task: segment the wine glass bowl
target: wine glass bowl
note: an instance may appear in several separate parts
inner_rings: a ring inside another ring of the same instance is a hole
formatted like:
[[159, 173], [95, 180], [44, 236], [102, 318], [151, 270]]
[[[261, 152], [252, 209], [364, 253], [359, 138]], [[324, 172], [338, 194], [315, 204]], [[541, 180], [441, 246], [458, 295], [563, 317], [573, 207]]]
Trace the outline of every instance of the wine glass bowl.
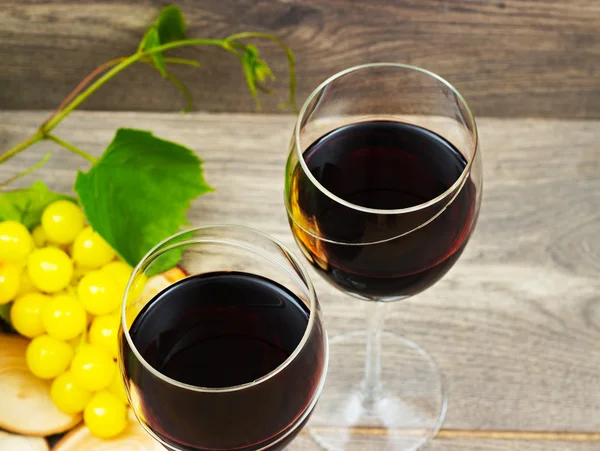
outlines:
[[[299, 261], [282, 245], [265, 234], [244, 227], [228, 226], [208, 226], [179, 233], [162, 242], [147, 254], [132, 274], [123, 303], [119, 362], [131, 406], [142, 426], [169, 450], [280, 450], [295, 437], [312, 412], [324, 383], [328, 359], [326, 335], [317, 298], [309, 278]], [[153, 275], [172, 262], [176, 262], [188, 277], [169, 286], [152, 291]]]
[[[311, 423], [312, 435], [327, 449], [346, 449], [350, 435], [355, 427], [375, 427], [384, 431], [378, 438], [381, 449], [399, 450], [416, 449], [428, 441], [441, 425], [446, 404], [441, 375], [432, 358], [417, 345], [408, 340], [383, 331], [384, 304], [418, 294], [438, 281], [459, 259], [475, 227], [481, 202], [482, 170], [475, 120], [465, 101], [455, 88], [438, 76], [426, 70], [402, 64], [376, 63], [352, 68], [335, 75], [320, 85], [310, 96], [300, 112], [291, 142], [285, 175], [285, 204], [292, 233], [301, 251], [319, 274], [342, 292], [367, 301], [368, 330], [331, 340], [331, 366], [327, 385]], [[338, 363], [343, 359], [361, 354], [364, 364]]]
[[[417, 294], [439, 280], [454, 264], [462, 252], [475, 226], [481, 198], [481, 167], [475, 121], [457, 93], [452, 98], [457, 108], [449, 108], [446, 101], [440, 101], [439, 111], [434, 111], [432, 98], [423, 105], [427, 115], [410, 102], [417, 102], [418, 96], [412, 91], [412, 101], [403, 102], [407, 89], [398, 89], [384, 101], [379, 97], [390, 93], [378, 85], [390, 87], [393, 74], [400, 76], [397, 85], [403, 87], [407, 77], [422, 88], [429, 78], [434, 86], [442, 83], [430, 73], [404, 66], [383, 64], [359, 67], [339, 74], [315, 91], [302, 110], [295, 131], [286, 167], [285, 199], [289, 223], [296, 241], [307, 258], [335, 286], [350, 294], [369, 299], [398, 300]], [[334, 95], [360, 100], [329, 107], [326, 98], [336, 104]], [[442, 116], [450, 111], [455, 117]], [[366, 84], [367, 95], [360, 89]], [[441, 97], [446, 100], [449, 95], [441, 93]], [[466, 116], [456, 116], [462, 110]]]

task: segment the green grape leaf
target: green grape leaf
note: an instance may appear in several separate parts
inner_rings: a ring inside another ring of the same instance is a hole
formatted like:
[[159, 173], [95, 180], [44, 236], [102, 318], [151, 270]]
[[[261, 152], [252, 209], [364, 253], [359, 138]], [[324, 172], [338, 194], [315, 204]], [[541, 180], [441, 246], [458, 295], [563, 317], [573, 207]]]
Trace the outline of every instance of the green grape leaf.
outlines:
[[[159, 47], [161, 44], [158, 31], [155, 27], [151, 27], [148, 31], [145, 37], [144, 42], [144, 50], [148, 50], [155, 47]], [[150, 55], [151, 59], [153, 60], [154, 64], [159, 71], [163, 77], [167, 77], [167, 72], [164, 61], [163, 57], [162, 52], [158, 52]]]
[[[149, 50], [170, 42], [180, 40], [185, 38], [185, 33], [186, 25], [184, 17], [180, 9], [175, 4], [162, 9], [156, 21], [146, 32], [140, 46], [140, 50]], [[158, 52], [150, 55], [150, 57], [163, 77], [167, 78], [168, 74], [164, 61], [162, 52]]]
[[261, 83], [266, 81], [267, 77], [271, 80], [275, 80], [275, 77], [271, 70], [266, 61], [259, 59], [256, 63], [254, 69], [256, 80]]
[[[87, 173], [79, 172], [74, 186], [86, 217], [91, 225], [129, 265], [135, 266], [154, 245], [176, 232], [187, 223], [185, 215], [192, 199], [213, 189], [203, 179], [202, 162], [191, 150], [178, 144], [157, 138], [151, 132], [129, 129], [119, 129], [103, 155]], [[178, 258], [174, 253], [173, 257], [153, 266], [153, 272], [161, 272], [177, 264]]]
[[53, 192], [42, 182], [38, 180], [29, 187], [25, 189], [5, 192], [0, 194], [0, 220], [14, 220], [22, 223], [30, 230], [40, 224], [43, 211], [47, 205], [57, 200], [65, 199], [76, 202], [74, 198], [70, 196]]
[[[139, 48], [146, 51], [160, 46], [167, 43], [180, 40], [185, 39], [186, 23], [183, 14], [179, 8], [173, 4], [162, 9], [156, 21], [146, 32]], [[188, 88], [174, 75], [167, 70], [162, 51], [149, 55], [154, 65], [164, 78], [167, 78], [175, 87], [181, 91], [186, 101], [184, 112], [191, 110], [192, 106], [192, 99]]]
[[162, 44], [179, 40], [184, 39], [186, 30], [186, 23], [182, 11], [175, 5], [171, 5], [163, 8], [156, 22], [156, 27], [158, 31], [159, 37]]
[[261, 106], [257, 91], [260, 90], [264, 92], [270, 92], [261, 85], [267, 78], [274, 80], [275, 78], [271, 70], [266, 61], [260, 58], [258, 49], [252, 45], [245, 45], [244, 53], [241, 57], [242, 66], [250, 92], [256, 103], [257, 109], [261, 110]]

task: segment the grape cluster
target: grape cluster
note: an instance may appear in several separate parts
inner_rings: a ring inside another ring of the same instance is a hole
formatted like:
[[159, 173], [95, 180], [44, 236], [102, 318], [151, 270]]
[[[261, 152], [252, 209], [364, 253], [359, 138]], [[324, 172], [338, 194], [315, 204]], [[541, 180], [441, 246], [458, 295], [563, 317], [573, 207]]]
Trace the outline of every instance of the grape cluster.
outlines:
[[31, 232], [22, 224], [16, 221], [0, 221], [0, 304], [11, 302], [10, 319], [15, 330], [31, 340], [26, 350], [26, 362], [31, 373], [42, 379], [51, 379], [51, 398], [58, 408], [69, 415], [83, 412], [84, 422], [95, 436], [109, 438], [122, 432], [127, 424], [127, 400], [116, 362], [118, 350], [119, 307], [132, 270], [130, 266], [118, 259], [112, 249], [100, 235], [85, 225], [84, 216], [80, 208], [70, 201], [60, 200], [51, 204], [44, 210], [40, 224]]

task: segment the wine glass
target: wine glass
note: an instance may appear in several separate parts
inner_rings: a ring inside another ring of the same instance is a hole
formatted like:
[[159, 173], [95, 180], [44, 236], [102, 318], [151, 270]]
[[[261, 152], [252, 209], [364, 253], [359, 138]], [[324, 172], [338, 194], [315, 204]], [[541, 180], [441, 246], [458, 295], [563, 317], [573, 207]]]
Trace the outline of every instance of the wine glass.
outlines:
[[[123, 302], [120, 335], [120, 369], [134, 414], [151, 436], [170, 450], [281, 450], [299, 433], [315, 406], [325, 380], [328, 358], [327, 338], [317, 297], [306, 271], [298, 260], [285, 246], [262, 232], [239, 226], [206, 226], [178, 233], [155, 246], [134, 269]], [[175, 264], [180, 268], [162, 274], [163, 270]], [[181, 277], [169, 277], [179, 271]]]
[[364, 449], [360, 436], [365, 427], [373, 431], [371, 439], [381, 450], [414, 450], [425, 444], [439, 430], [446, 411], [446, 399], [441, 375], [433, 359], [420, 347], [411, 341], [382, 330], [388, 303], [405, 299], [422, 291], [440, 279], [459, 258], [476, 224], [481, 199], [482, 169], [475, 120], [462, 96], [446, 80], [426, 70], [402, 64], [378, 63], [351, 68], [335, 75], [320, 85], [305, 102], [297, 121], [286, 166], [285, 201], [290, 226], [295, 239], [306, 258], [327, 281], [349, 295], [364, 300], [367, 311], [368, 330], [336, 337], [330, 341], [331, 359], [327, 384], [309, 425], [312, 436], [327, 450]]

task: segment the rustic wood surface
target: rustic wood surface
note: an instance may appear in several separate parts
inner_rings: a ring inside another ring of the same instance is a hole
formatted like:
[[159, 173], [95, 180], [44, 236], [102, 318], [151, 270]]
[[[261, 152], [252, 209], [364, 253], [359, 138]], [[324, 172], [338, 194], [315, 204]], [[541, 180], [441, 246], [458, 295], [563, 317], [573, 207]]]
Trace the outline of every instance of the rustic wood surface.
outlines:
[[[422, 451], [597, 451], [600, 447], [600, 442], [588, 441], [534, 440], [522, 440], [516, 439], [508, 440], [502, 439], [466, 438], [436, 438]], [[294, 440], [286, 451], [322, 451], [307, 434], [303, 434]], [[377, 448], [369, 445], [368, 438], [362, 437], [365, 451], [376, 451], [383, 448]]]
[[[600, 1], [591, 0], [314, 0], [178, 0], [189, 21], [191, 37], [222, 37], [242, 31], [266, 31], [281, 37], [295, 50], [298, 65], [300, 102], [323, 80], [338, 71], [354, 65], [377, 61], [397, 61], [422, 66], [438, 73], [456, 85], [472, 105], [476, 114], [497, 117], [524, 117], [600, 118]], [[46, 109], [55, 107], [89, 71], [108, 60], [134, 52], [146, 26], [151, 23], [166, 0], [0, 0], [0, 109]], [[190, 87], [195, 96], [197, 109], [215, 112], [254, 112], [254, 103], [245, 92], [243, 75], [238, 61], [220, 51], [201, 49], [174, 52], [199, 58], [203, 63], [202, 68], [178, 67], [174, 70]], [[183, 104], [178, 92], [149, 67], [135, 66], [120, 75], [84, 105], [86, 109], [160, 111], [180, 109]], [[285, 56], [274, 46], [260, 43], [278, 78], [276, 85], [281, 98], [265, 100], [265, 111], [276, 112], [278, 102], [284, 98], [287, 72]]]
[[[558, 438], [551, 440], [545, 440], [531, 439], [527, 440], [517, 439], [508, 439], [482, 438], [474, 437], [470, 438], [458, 437], [451, 438], [439, 437], [432, 441], [423, 451], [597, 451], [600, 445], [598, 441], [581, 439], [571, 440], [562, 440]], [[285, 451], [323, 451], [306, 433], [301, 433], [288, 447]], [[365, 451], [375, 451], [382, 448], [369, 447], [368, 437], [360, 437]], [[55, 446], [51, 451], [63, 451], [58, 445], [59, 439], [49, 440]], [[153, 446], [149, 445], [144, 448], [135, 449], [137, 451], [154, 451]], [[25, 451], [22, 449], [1, 449], [5, 451]]]
[[[482, 211], [475, 234], [461, 259], [443, 280], [417, 298], [389, 306], [388, 330], [401, 333], [423, 345], [437, 360], [445, 375], [449, 396], [449, 411], [439, 440], [432, 445], [432, 450], [600, 450], [600, 280], [598, 276], [600, 268], [600, 121], [518, 120], [479, 118], [485, 172]], [[236, 223], [260, 228], [289, 244], [298, 254], [289, 231], [282, 202], [283, 169], [294, 118], [290, 116], [233, 115], [81, 112], [66, 120], [55, 133], [93, 154], [100, 155], [118, 127], [130, 126], [154, 131], [157, 136], [178, 141], [196, 150], [205, 162], [206, 177], [217, 190], [195, 201], [190, 214], [191, 224]], [[54, 156], [43, 169], [16, 184], [25, 186], [38, 176], [56, 190], [69, 192], [76, 170], [88, 167], [87, 162], [50, 143], [42, 143], [0, 166], [0, 180], [6, 179], [51, 150]], [[331, 335], [362, 328], [362, 303], [343, 296], [315, 275], [314, 279]], [[46, 116], [41, 112], [1, 112], [0, 117], [0, 149], [5, 149], [27, 137]]]

